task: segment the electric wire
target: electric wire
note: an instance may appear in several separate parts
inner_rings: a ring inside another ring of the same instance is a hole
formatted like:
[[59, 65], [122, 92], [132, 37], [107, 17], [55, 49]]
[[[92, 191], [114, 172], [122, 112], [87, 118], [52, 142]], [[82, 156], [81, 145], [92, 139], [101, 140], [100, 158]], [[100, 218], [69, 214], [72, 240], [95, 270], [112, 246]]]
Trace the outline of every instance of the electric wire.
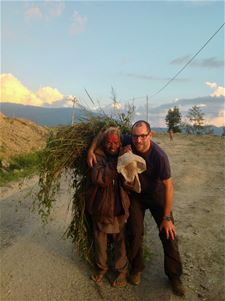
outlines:
[[[173, 77], [169, 80], [168, 80], [166, 84], [165, 84], [158, 90], [149, 96], [151, 98], [156, 95], [163, 91], [172, 81], [176, 79], [179, 74], [194, 60], [197, 56], [207, 45], [215, 36], [223, 27], [225, 24], [224, 22], [216, 31], [204, 44], [189, 60]], [[131, 99], [137, 99], [147, 97], [145, 96], [141, 96], [139, 97], [135, 97]]]

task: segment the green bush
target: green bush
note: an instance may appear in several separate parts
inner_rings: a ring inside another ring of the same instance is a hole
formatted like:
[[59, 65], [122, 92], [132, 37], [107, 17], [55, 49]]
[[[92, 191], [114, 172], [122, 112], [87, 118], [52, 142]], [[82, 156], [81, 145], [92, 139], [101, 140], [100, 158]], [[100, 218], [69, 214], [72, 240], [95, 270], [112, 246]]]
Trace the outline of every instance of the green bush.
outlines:
[[11, 181], [15, 181], [25, 177], [28, 177], [34, 174], [39, 172], [39, 169], [41, 157], [41, 152], [39, 151], [35, 152], [12, 157], [9, 162], [9, 167], [7, 168], [3, 168], [1, 163], [0, 170], [0, 186], [2, 186]]
[[33, 152], [35, 153], [24, 154], [26, 155], [21, 155], [14, 157], [11, 159], [9, 168], [10, 170], [21, 169], [33, 169], [34, 166], [35, 168], [39, 165], [40, 159], [40, 152]]

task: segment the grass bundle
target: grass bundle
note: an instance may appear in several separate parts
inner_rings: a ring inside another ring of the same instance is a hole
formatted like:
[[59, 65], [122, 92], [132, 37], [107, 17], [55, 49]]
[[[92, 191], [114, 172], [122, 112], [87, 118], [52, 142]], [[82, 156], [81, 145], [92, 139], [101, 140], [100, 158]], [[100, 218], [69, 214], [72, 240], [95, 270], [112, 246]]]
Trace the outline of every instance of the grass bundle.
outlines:
[[93, 242], [91, 224], [89, 219], [85, 214], [85, 193], [88, 168], [86, 162], [87, 152], [92, 140], [100, 130], [108, 128], [110, 126], [118, 126], [122, 133], [128, 133], [130, 128], [129, 119], [124, 117], [117, 120], [110, 117], [91, 117], [83, 120], [83, 121], [72, 126], [63, 127], [52, 133], [42, 154], [42, 160], [40, 170], [38, 200], [38, 211], [44, 223], [47, 222], [52, 208], [56, 199], [56, 193], [60, 188], [60, 180], [65, 171], [72, 171], [73, 176], [72, 181], [74, 190], [72, 212], [72, 220], [66, 232], [66, 237], [72, 239], [81, 257], [86, 261], [91, 264], [93, 263]]

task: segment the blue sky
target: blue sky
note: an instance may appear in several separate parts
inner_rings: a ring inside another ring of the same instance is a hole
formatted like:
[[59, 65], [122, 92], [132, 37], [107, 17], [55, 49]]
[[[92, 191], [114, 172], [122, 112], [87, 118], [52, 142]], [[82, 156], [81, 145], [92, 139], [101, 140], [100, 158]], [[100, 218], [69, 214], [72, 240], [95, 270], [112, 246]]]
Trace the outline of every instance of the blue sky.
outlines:
[[[194, 99], [208, 96], [217, 97], [224, 96], [224, 28], [217, 34], [186, 69], [160, 93], [151, 98], [150, 96], [167, 83], [204, 44], [224, 22], [224, 1], [145, 1], [141, 2], [127, 1], [90, 1], [53, 1], [2, 1], [2, 66], [1, 70], [6, 96], [1, 100], [6, 101], [52, 106], [59, 105], [65, 105], [65, 96], [74, 95], [78, 98], [81, 104], [92, 106], [85, 93], [85, 87], [95, 101], [99, 101], [102, 106], [111, 104], [111, 86], [115, 90], [118, 101], [123, 105], [133, 98], [136, 107], [145, 105], [145, 96], [149, 95], [149, 103], [152, 108], [162, 105], [174, 103], [182, 99]], [[16, 89], [21, 92], [13, 99], [9, 91], [16, 93]]]

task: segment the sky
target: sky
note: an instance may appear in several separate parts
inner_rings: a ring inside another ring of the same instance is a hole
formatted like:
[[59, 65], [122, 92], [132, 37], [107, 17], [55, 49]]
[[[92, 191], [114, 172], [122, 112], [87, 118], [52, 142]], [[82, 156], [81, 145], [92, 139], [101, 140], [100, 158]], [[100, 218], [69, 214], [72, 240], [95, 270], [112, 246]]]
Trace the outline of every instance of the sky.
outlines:
[[[146, 100], [148, 95], [149, 114], [156, 126], [163, 125], [165, 111], [176, 105], [185, 113], [194, 104], [200, 105], [205, 112], [208, 122], [218, 126], [224, 125], [224, 26], [206, 45], [206, 43], [221, 26], [224, 22], [224, 1], [73, 1], [1, 1], [2, 20], [1, 25], [1, 101], [52, 107], [72, 106], [71, 95], [76, 97], [78, 103], [94, 110], [99, 106], [112, 111], [113, 90], [117, 100], [116, 109], [123, 110], [128, 104], [134, 104], [137, 118], [143, 117], [146, 112]], [[177, 77], [164, 87], [204, 45], [205, 46]], [[86, 88], [94, 103], [87, 97]]]

